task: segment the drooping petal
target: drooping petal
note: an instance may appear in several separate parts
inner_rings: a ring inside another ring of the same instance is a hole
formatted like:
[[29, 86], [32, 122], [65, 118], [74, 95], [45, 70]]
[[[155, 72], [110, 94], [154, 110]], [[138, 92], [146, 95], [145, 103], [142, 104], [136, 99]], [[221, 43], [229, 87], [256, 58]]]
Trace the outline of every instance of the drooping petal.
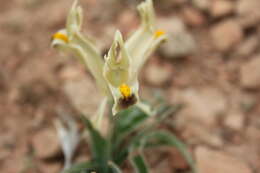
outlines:
[[[134, 105], [139, 102], [139, 93], [138, 95], [139, 88], [139, 84], [137, 80], [136, 83], [131, 84], [133, 85], [129, 85], [123, 84], [118, 88], [116, 88], [110, 85], [110, 89], [114, 99], [114, 102], [112, 110], [112, 114], [115, 115], [122, 110], [129, 108], [129, 107]], [[123, 87], [128, 87], [130, 91], [129, 95], [126, 97], [122, 90], [120, 88], [122, 85], [126, 85]]]
[[103, 76], [103, 70], [104, 62], [100, 53], [92, 41], [87, 37], [83, 35], [80, 31], [82, 23], [82, 12], [81, 8], [77, 4], [77, 0], [76, 0], [73, 5], [67, 18], [66, 28], [59, 31], [53, 35], [52, 43], [51, 45], [55, 48], [59, 49], [60, 51], [73, 54], [80, 59], [81, 62], [86, 65], [89, 70], [94, 77], [96, 81], [98, 86], [104, 94], [109, 96], [111, 95], [106, 82]]
[[138, 10], [141, 17], [141, 25], [139, 29], [133, 33], [127, 41], [125, 45], [127, 50], [132, 58], [132, 67], [131, 67], [133, 72], [131, 78], [131, 80], [136, 80], [138, 74], [141, 68], [146, 61], [149, 56], [162, 41], [166, 39], [166, 38], [165, 34], [163, 30], [156, 30], [155, 27], [155, 18], [153, 4], [152, 0], [145, 0], [147, 1], [141, 3], [138, 7]]

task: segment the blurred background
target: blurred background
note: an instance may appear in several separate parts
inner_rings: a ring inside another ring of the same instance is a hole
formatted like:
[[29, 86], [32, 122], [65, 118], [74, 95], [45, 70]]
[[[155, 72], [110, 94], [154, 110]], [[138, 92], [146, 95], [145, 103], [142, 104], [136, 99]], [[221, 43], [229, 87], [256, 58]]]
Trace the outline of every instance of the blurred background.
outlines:
[[[260, 0], [154, 0], [157, 16], [158, 28], [166, 30], [169, 36], [168, 41], [161, 46], [145, 66], [140, 76], [141, 86], [141, 95], [148, 100], [158, 93], [172, 104], [180, 104], [184, 105], [180, 112], [172, 117], [172, 121], [161, 126], [170, 130], [182, 139], [187, 144], [195, 159], [201, 173], [260, 173], [260, 94], [259, 90], [260, 82]], [[52, 34], [65, 25], [66, 17], [74, 0], [1, 0], [0, 13], [0, 166], [1, 172], [10, 173], [58, 173], [62, 167], [62, 156], [59, 143], [53, 121], [58, 117], [60, 110], [67, 112], [76, 117], [81, 113], [93, 115], [102, 98], [96, 88], [95, 83], [89, 73], [76, 59], [60, 54], [49, 46]], [[141, 0], [80, 0], [84, 13], [84, 32], [95, 39], [102, 52], [106, 53], [111, 43], [116, 29], [120, 29], [126, 38], [140, 23], [135, 7]], [[149, 161], [154, 173], [187, 173], [188, 165], [174, 148], [164, 148], [149, 153]], [[75, 161], [85, 160], [90, 157], [86, 144], [81, 144], [78, 152]], [[124, 172], [132, 172], [126, 168]]]

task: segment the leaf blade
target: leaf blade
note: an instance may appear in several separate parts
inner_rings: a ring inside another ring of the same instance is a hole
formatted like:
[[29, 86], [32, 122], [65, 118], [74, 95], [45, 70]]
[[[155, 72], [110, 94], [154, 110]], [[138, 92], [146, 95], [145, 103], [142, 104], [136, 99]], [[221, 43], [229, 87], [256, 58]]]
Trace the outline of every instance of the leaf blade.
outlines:
[[136, 173], [148, 173], [149, 171], [148, 167], [144, 158], [141, 154], [137, 154], [139, 155], [132, 156], [130, 159], [131, 160], [131, 164], [132, 164], [134, 168]]
[[92, 158], [93, 162], [97, 164], [98, 170], [103, 173], [103, 172], [106, 173], [108, 170], [108, 166], [107, 164], [110, 159], [110, 147], [108, 141], [96, 130], [88, 119], [82, 116], [82, 120], [88, 130], [90, 137], [90, 146], [92, 154]]
[[183, 156], [190, 166], [193, 173], [195, 173], [197, 172], [194, 161], [193, 161], [192, 157], [188, 151], [187, 150], [185, 144], [180, 141], [176, 136], [166, 131], [162, 130], [158, 131], [154, 131], [146, 133], [143, 133], [140, 137], [135, 139], [131, 146], [131, 151], [133, 151], [136, 149], [142, 150], [142, 149], [150, 147], [154, 147], [167, 146], [176, 147], [180, 152]]

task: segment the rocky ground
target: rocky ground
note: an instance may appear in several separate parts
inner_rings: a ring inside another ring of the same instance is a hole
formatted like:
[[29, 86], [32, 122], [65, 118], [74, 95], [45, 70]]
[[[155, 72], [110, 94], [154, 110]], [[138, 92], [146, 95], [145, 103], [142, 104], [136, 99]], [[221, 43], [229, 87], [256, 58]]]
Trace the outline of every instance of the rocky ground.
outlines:
[[[158, 24], [159, 28], [165, 29], [169, 35], [169, 39], [153, 56], [146, 65], [140, 78], [142, 85], [141, 95], [145, 98], [151, 95], [154, 90], [158, 90], [173, 104], [184, 104], [183, 109], [166, 125], [187, 143], [197, 163], [200, 173], [260, 173], [260, 91], [260, 0], [154, 0], [158, 17]], [[68, 112], [76, 116], [81, 112], [88, 114], [94, 113], [101, 98], [90, 75], [85, 70], [75, 59], [60, 55], [50, 47], [50, 38], [55, 31], [63, 27], [72, 1], [53, 0], [15, 0], [1, 2], [0, 13], [0, 111], [0, 171], [8, 173], [58, 173], [62, 166], [62, 157], [53, 122], [61, 110]], [[118, 28], [127, 36], [139, 23], [135, 7], [138, 1], [126, 0], [81, 0], [85, 17], [84, 24], [85, 32], [98, 40], [97, 43], [105, 54], [112, 40], [114, 32]], [[165, 148], [157, 151], [149, 160], [153, 165], [153, 172], [174, 173], [185, 172], [187, 165], [176, 150], [171, 148]], [[88, 151], [82, 146], [76, 160], [86, 159]]]

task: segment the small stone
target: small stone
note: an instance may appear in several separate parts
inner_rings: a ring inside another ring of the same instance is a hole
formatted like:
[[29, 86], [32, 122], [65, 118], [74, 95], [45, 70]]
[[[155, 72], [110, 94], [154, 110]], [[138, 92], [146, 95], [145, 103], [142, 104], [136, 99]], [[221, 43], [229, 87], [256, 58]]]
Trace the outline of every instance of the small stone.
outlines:
[[196, 45], [195, 41], [193, 37], [190, 33], [186, 32], [178, 32], [180, 33], [170, 34], [169, 33], [168, 39], [165, 43], [161, 45], [160, 50], [161, 54], [166, 58], [172, 59], [175, 58], [181, 58], [190, 55], [195, 52], [196, 48]]
[[194, 8], [190, 7], [184, 7], [182, 13], [184, 18], [187, 24], [193, 26], [200, 26], [205, 23], [205, 18], [201, 12]]
[[259, 87], [260, 85], [260, 55], [257, 55], [257, 56], [253, 58], [248, 62], [241, 67], [241, 84], [244, 88], [255, 89]]
[[122, 33], [123, 34], [131, 33], [135, 27], [136, 29], [138, 25], [138, 23], [137, 16], [130, 10], [123, 10], [125, 11], [121, 12], [118, 18], [118, 25], [120, 29], [120, 30]]
[[57, 133], [54, 129], [46, 128], [48, 129], [44, 129], [38, 132], [33, 136], [32, 143], [33, 149], [34, 147], [36, 157], [40, 158], [41, 159], [51, 158], [52, 157], [59, 153], [61, 150], [58, 135], [57, 137]]
[[78, 70], [80, 69], [74, 66], [65, 66], [64, 69], [63, 67], [61, 71], [60, 69], [59, 75], [61, 79], [65, 81], [68, 80], [75, 78], [76, 78], [83, 73], [81, 70]]
[[162, 63], [159, 64], [159, 63], [155, 61], [151, 61], [146, 67], [145, 72], [145, 78], [148, 83], [155, 86], [161, 86], [165, 84], [171, 80], [172, 79], [172, 75], [173, 71], [171, 66], [170, 64]]
[[168, 16], [170, 17], [158, 18], [157, 26], [161, 26], [159, 27], [161, 28], [168, 34], [173, 34], [185, 31], [186, 29], [186, 27], [183, 21], [179, 18], [175, 16]]
[[206, 10], [205, 11], [209, 9], [210, 3], [211, 0], [192, 0], [193, 5], [198, 8], [202, 10]]
[[[88, 76], [83, 73], [79, 73], [79, 75], [75, 78], [69, 79], [65, 81], [64, 87], [64, 91], [65, 93], [71, 101], [72, 104], [77, 110], [86, 115], [91, 115], [95, 113], [102, 100], [102, 97], [99, 90], [98, 89], [95, 84], [94, 79], [92, 79]], [[91, 101], [88, 101], [89, 98], [91, 98]]]
[[46, 173], [44, 172], [49, 173], [54, 173], [61, 172], [62, 168], [61, 164], [56, 162], [57, 163], [43, 163], [45, 162], [41, 163], [38, 165], [40, 171]]
[[247, 127], [246, 132], [246, 136], [249, 141], [258, 145], [260, 144], [260, 129], [257, 127], [259, 127], [259, 123], [258, 126], [254, 125], [249, 125], [251, 126]]
[[170, 154], [170, 160], [172, 164], [171, 165], [174, 170], [184, 170], [188, 168], [189, 167], [186, 160], [184, 158], [180, 151], [175, 148], [173, 148], [169, 150]]
[[182, 90], [177, 91], [173, 91], [170, 95], [170, 100], [173, 104], [180, 103], [185, 105], [185, 106], [182, 111], [182, 116], [179, 117], [181, 118], [185, 118], [186, 120], [199, 122], [204, 125], [208, 127], [213, 127], [216, 123], [217, 117], [222, 114], [226, 109], [227, 108], [226, 104], [227, 102], [223, 94], [218, 90], [213, 88], [205, 87], [204, 88], [198, 89], [190, 88]]
[[258, 0], [239, 0], [237, 6], [237, 11], [239, 15], [244, 16], [248, 15], [253, 14], [259, 13], [260, 1]]
[[[259, 143], [254, 144], [244, 143], [246, 144], [240, 145], [233, 145], [227, 146], [223, 149], [227, 152], [233, 155], [237, 158], [240, 158], [251, 166], [251, 168], [257, 172], [256, 170], [260, 170], [260, 166], [259, 163], [260, 159], [259, 152]], [[258, 136], [259, 136], [259, 130], [258, 132]], [[258, 142], [259, 142], [259, 138], [258, 137]], [[255, 135], [253, 138], [255, 139]]]
[[254, 35], [250, 37], [246, 39], [246, 40], [242, 42], [238, 45], [234, 54], [234, 56], [245, 57], [249, 56], [250, 55], [256, 50], [259, 45], [259, 43], [258, 38]]
[[109, 49], [111, 45], [112, 40], [113, 42], [115, 31], [116, 33], [116, 27], [113, 25], [109, 25], [105, 27], [104, 28], [102, 32], [102, 34], [100, 34], [97, 38], [96, 42], [98, 43], [96, 44], [99, 49], [102, 50], [102, 53], [107, 53], [107, 52]]
[[238, 20], [241, 25], [245, 28], [251, 27], [257, 25], [260, 21], [260, 11], [259, 9], [260, 5], [260, 1], [258, 0], [239, 0], [237, 6], [237, 10], [236, 8], [239, 17]]
[[153, 167], [152, 166], [151, 173], [160, 173], [158, 172], [167, 173], [172, 173], [172, 168], [171, 170], [169, 160], [165, 159], [161, 160], [160, 161], [160, 162], [154, 165], [157, 165]]
[[211, 32], [212, 39], [213, 43], [218, 50], [224, 52], [229, 50], [239, 43], [240, 43], [243, 37], [243, 34], [241, 26], [233, 20], [230, 19], [222, 22], [214, 26], [213, 27], [210, 32]]
[[161, 28], [167, 32], [168, 37], [167, 41], [160, 46], [159, 50], [165, 58], [177, 58], [186, 56], [192, 54], [195, 50], [196, 46], [195, 41], [192, 35], [186, 30], [186, 26], [180, 18], [177, 18], [172, 16], [163, 19], [159, 19], [158, 23], [157, 25]]
[[211, 9], [210, 11], [212, 16], [215, 17], [220, 17], [225, 16], [232, 13], [234, 11], [234, 7], [235, 5], [233, 1], [225, 0], [216, 0], [212, 2]]
[[241, 130], [243, 127], [244, 123], [244, 119], [245, 119], [244, 115], [238, 112], [235, 112], [230, 114], [226, 117], [225, 121], [225, 125], [230, 128], [234, 130]]
[[201, 146], [196, 148], [195, 152], [195, 156], [197, 163], [198, 172], [203, 173], [252, 173], [252, 172], [247, 164], [238, 159], [233, 156], [221, 151], [215, 151]]
[[[195, 121], [193, 121], [190, 119], [185, 119], [185, 117], [182, 119], [184, 120], [186, 124], [184, 126], [186, 127], [178, 128], [179, 124], [178, 123], [180, 122], [179, 119], [176, 119], [177, 128], [181, 131], [182, 131], [182, 135], [185, 140], [186, 141], [190, 144], [194, 144], [195, 145], [203, 143], [213, 147], [222, 147], [224, 143], [221, 137], [216, 131], [217, 130], [212, 130], [208, 127], [207, 127], [202, 124]], [[179, 117], [183, 115], [184, 114], [180, 114]]]

